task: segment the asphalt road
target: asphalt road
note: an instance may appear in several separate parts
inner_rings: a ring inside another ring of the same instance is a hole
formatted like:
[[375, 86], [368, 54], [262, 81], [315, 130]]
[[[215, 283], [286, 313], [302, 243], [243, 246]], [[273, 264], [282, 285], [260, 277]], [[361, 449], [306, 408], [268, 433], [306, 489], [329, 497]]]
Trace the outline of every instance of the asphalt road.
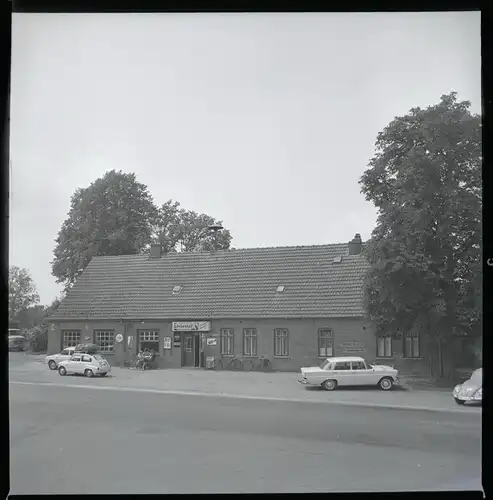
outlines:
[[185, 493], [265, 492], [394, 491], [444, 489], [481, 489], [481, 422], [477, 415], [427, 412], [274, 401], [234, 399], [28, 385], [12, 385], [10, 389], [11, 461], [11, 494]]

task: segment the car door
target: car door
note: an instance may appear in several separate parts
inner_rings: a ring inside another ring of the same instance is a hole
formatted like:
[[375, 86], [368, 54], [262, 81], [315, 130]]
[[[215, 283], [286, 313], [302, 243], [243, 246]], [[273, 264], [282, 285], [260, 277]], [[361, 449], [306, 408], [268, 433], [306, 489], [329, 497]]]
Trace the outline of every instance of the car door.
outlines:
[[345, 361], [341, 362], [336, 362], [333, 369], [334, 379], [336, 379], [339, 386], [346, 386], [351, 385], [351, 367], [349, 361]]
[[351, 377], [353, 385], [373, 385], [373, 379], [371, 375], [371, 370], [369, 370], [364, 361], [351, 361]]
[[56, 356], [58, 362], [65, 361], [69, 360], [73, 354], [73, 350], [68, 349], [64, 349], [61, 353]]
[[84, 373], [86, 369], [90, 369], [94, 372], [95, 371], [95, 367], [94, 367], [92, 362], [93, 360], [92, 356], [85, 354], [87, 355], [82, 355], [81, 362], [81, 372]]
[[68, 372], [77, 374], [82, 372], [81, 371], [81, 356], [79, 355], [73, 355], [66, 365], [67, 369]]

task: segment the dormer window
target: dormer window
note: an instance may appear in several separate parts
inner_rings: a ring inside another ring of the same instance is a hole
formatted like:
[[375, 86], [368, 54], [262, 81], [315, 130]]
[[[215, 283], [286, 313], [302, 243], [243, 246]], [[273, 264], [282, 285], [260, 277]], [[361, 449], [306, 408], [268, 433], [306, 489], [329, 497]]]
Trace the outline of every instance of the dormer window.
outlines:
[[177, 285], [173, 287], [172, 294], [179, 294], [181, 291], [183, 287], [178, 285]]
[[284, 292], [285, 288], [285, 286], [284, 285], [280, 285], [278, 286], [276, 291], [279, 293]]

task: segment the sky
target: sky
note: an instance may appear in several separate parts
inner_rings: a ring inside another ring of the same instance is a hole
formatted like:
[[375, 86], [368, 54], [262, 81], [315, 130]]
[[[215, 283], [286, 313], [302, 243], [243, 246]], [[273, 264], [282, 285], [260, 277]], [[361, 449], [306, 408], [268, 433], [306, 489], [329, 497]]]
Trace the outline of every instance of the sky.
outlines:
[[407, 113], [411, 107], [434, 105], [442, 95], [457, 90], [459, 100], [471, 100], [473, 113], [481, 110], [480, 12], [432, 13], [149, 14], [12, 14], [11, 128], [10, 264], [29, 269], [43, 304], [49, 304], [62, 290], [50, 273], [55, 239], [68, 212], [71, 195], [77, 188], [85, 187], [111, 169], [135, 172], [138, 180], [147, 185], [158, 206], [170, 199], [179, 201], [184, 208], [206, 213], [222, 221], [233, 235], [232, 245], [237, 248], [265, 246], [308, 245], [347, 242], [357, 233], [368, 239], [376, 221], [376, 211], [360, 192], [359, 180], [373, 154], [376, 136], [393, 118]]

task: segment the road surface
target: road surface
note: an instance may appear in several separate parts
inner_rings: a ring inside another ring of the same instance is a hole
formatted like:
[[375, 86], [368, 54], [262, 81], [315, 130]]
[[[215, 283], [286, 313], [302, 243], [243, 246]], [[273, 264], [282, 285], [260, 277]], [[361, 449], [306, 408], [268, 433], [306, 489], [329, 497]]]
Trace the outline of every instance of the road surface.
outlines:
[[274, 492], [391, 491], [442, 489], [481, 489], [481, 420], [478, 414], [441, 413], [361, 407], [355, 408], [325, 404], [218, 398], [62, 387], [10, 384], [11, 436], [11, 494], [77, 494]]

